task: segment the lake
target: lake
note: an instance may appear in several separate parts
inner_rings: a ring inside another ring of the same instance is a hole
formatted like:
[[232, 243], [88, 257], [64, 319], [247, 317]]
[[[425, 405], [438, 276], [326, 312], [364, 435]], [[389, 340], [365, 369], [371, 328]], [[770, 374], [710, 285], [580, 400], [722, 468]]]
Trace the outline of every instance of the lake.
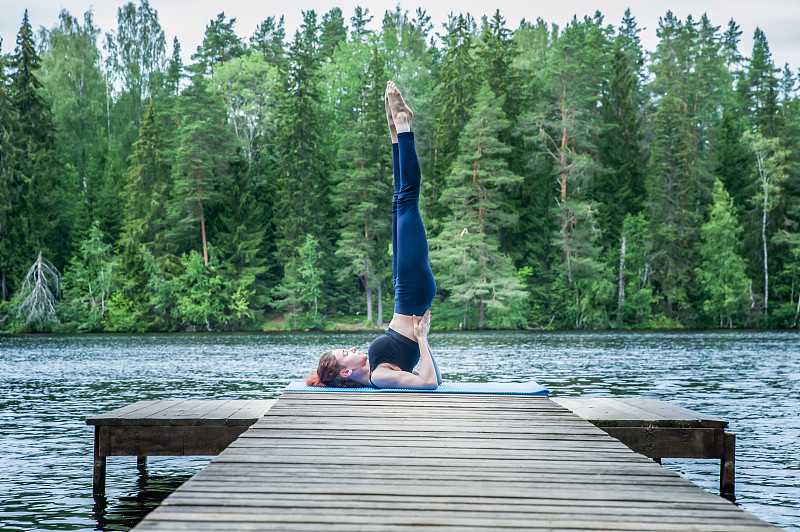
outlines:
[[[0, 336], [0, 527], [3, 531], [34, 530], [127, 530], [211, 459], [206, 457], [149, 457], [147, 476], [138, 476], [135, 457], [108, 458], [107, 497], [97, 502], [91, 497], [93, 428], [84, 424], [86, 418], [139, 400], [173, 398], [251, 399], [276, 397], [288, 381], [304, 377], [313, 367], [324, 348], [356, 346], [365, 352], [375, 332], [312, 332], [300, 333], [176, 334], [29, 336]], [[430, 341], [445, 380], [518, 382], [532, 379], [548, 387], [554, 396], [640, 396], [660, 399], [726, 419], [736, 437], [736, 504], [759, 517], [789, 530], [800, 531], [800, 334], [796, 331], [547, 332], [537, 331], [432, 333]], [[719, 461], [664, 460], [664, 465], [708, 491], [718, 493]]]

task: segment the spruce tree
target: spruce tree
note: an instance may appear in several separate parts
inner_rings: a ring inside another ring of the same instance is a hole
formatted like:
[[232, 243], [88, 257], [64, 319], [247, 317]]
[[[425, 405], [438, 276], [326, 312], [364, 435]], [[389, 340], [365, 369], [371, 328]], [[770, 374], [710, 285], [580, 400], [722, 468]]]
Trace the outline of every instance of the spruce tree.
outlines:
[[335, 50], [338, 45], [346, 41], [347, 35], [347, 30], [344, 24], [344, 17], [341, 8], [335, 7], [323, 15], [320, 27], [319, 52], [322, 60], [331, 60]]
[[20, 254], [23, 235], [20, 231], [22, 226], [14, 221], [20, 214], [16, 211], [21, 204], [20, 198], [23, 192], [22, 186], [22, 177], [17, 166], [16, 158], [22, 155], [17, 145], [18, 140], [16, 131], [17, 113], [9, 94], [8, 79], [6, 72], [7, 67], [2, 50], [2, 41], [0, 38], [0, 301], [8, 301], [13, 290], [13, 279], [18, 271], [22, 269], [23, 258]]
[[510, 259], [499, 251], [499, 232], [516, 223], [515, 214], [504, 208], [503, 189], [520, 184], [521, 177], [510, 172], [505, 158], [511, 149], [500, 141], [500, 133], [510, 125], [502, 109], [503, 99], [493, 94], [488, 84], [484, 84], [478, 94], [468, 122], [459, 142], [459, 151], [447, 180], [441, 201], [449, 206], [453, 214], [444, 221], [441, 233], [431, 241], [431, 261], [436, 270], [439, 287], [446, 292], [451, 300], [464, 306], [464, 319], [461, 327], [468, 328], [469, 307], [478, 304], [479, 316], [477, 327], [482, 330], [486, 325], [487, 309], [506, 310], [511, 303], [526, 297]]
[[[26, 9], [17, 38], [17, 45], [11, 60], [10, 93], [16, 117], [17, 146], [20, 150], [19, 156], [14, 158], [19, 190], [17, 212], [13, 213], [10, 222], [18, 236], [12, 238], [18, 247], [15, 255], [21, 256], [18, 265], [30, 264], [44, 248], [46, 237], [53, 226], [53, 204], [54, 170], [57, 164], [55, 153], [55, 131], [49, 104], [42, 96], [42, 85], [37, 77], [41, 62], [36, 50], [34, 38]], [[14, 278], [24, 273], [18, 269], [13, 272]]]
[[707, 135], [710, 125], [704, 111], [709, 104], [707, 96], [700, 94], [697, 82], [698, 48], [698, 24], [689, 17], [684, 24], [669, 11], [660, 21], [657, 31], [660, 41], [653, 55], [652, 71], [655, 77], [649, 87], [658, 98], [658, 104], [652, 116], [652, 128], [656, 136], [651, 145], [651, 163], [647, 183], [648, 199], [646, 209], [647, 218], [652, 225], [658, 259], [654, 261], [654, 280], [664, 297], [664, 311], [669, 318], [692, 319], [691, 304], [697, 293], [692, 267], [697, 263], [697, 252], [692, 243], [697, 241], [702, 212], [697, 206], [705, 204], [710, 186], [710, 160], [705, 152]]
[[330, 156], [324, 131], [329, 127], [323, 120], [319, 82], [319, 34], [315, 12], [304, 12], [304, 22], [295, 34], [294, 40], [289, 50], [289, 68], [275, 113], [276, 136], [275, 149], [278, 164], [276, 184], [275, 229], [278, 236], [277, 249], [278, 261], [285, 264], [299, 249], [307, 234], [315, 235], [319, 239], [328, 232], [329, 187], [327, 162]]
[[264, 247], [265, 235], [262, 208], [255, 196], [255, 183], [244, 158], [239, 151], [239, 155], [231, 162], [229, 171], [220, 180], [220, 195], [221, 207], [219, 215], [220, 227], [218, 248], [221, 259], [221, 274], [225, 280], [227, 293], [230, 297], [237, 293], [241, 294], [247, 309], [264, 307], [267, 290], [263, 277], [267, 270], [267, 251]]
[[[120, 245], [123, 253], [123, 265], [127, 272], [143, 272], [142, 246], [158, 259], [164, 260], [166, 252], [165, 232], [167, 228], [167, 214], [166, 209], [171, 187], [170, 168], [167, 159], [163, 128], [156, 111], [154, 102], [150, 99], [141, 127], [139, 139], [134, 145], [134, 153], [129, 157], [124, 194], [126, 200], [122, 225]], [[139, 287], [146, 282], [147, 278], [141, 278]]]
[[643, 132], [641, 115], [637, 102], [642, 99], [637, 74], [631, 67], [631, 61], [622, 48], [622, 39], [616, 37], [611, 66], [611, 75], [603, 90], [600, 112], [607, 130], [599, 138], [599, 157], [604, 169], [597, 174], [593, 184], [593, 196], [599, 203], [598, 223], [603, 235], [603, 243], [606, 250], [617, 248], [623, 220], [627, 214], [634, 214], [642, 210], [645, 197], [645, 175], [646, 161], [643, 148]]
[[[348, 117], [339, 146], [337, 157], [341, 165], [334, 176], [335, 184], [332, 193], [333, 204], [341, 220], [338, 244], [335, 254], [342, 261], [337, 278], [342, 282], [354, 276], [364, 290], [366, 301], [366, 315], [369, 322], [382, 323], [381, 308], [382, 283], [388, 279], [388, 246], [391, 241], [391, 189], [390, 151], [383, 96], [386, 84], [385, 59], [378, 49], [377, 45], [354, 40], [350, 46], [360, 50], [347, 50], [350, 54], [360, 57], [363, 52], [370, 59], [358, 72], [349, 72], [348, 78], [354, 86], [347, 91], [350, 95], [345, 104], [353, 110]], [[373, 319], [374, 292], [377, 292], [379, 305], [378, 320]]]
[[[458, 150], [458, 139], [469, 118], [469, 109], [473, 106], [476, 92], [478, 88], [473, 49], [476, 27], [474, 20], [469, 14], [455, 16], [451, 14], [446, 27], [447, 33], [440, 36], [443, 46], [441, 68], [433, 96], [437, 112], [436, 129], [436, 144], [433, 174], [435, 187], [441, 187]], [[439, 199], [437, 194], [434, 199]]]
[[750, 108], [753, 121], [761, 134], [767, 137], [773, 137], [777, 135], [779, 127], [778, 121], [779, 115], [778, 109], [779, 105], [778, 100], [779, 90], [775, 67], [765, 34], [758, 28], [754, 31], [752, 53], [747, 74], [747, 82], [749, 89]]
[[708, 222], [704, 223], [700, 231], [702, 239], [700, 245], [701, 264], [697, 271], [698, 280], [707, 298], [703, 305], [704, 312], [721, 327], [733, 328], [734, 319], [740, 319], [746, 313], [749, 301], [749, 281], [746, 276], [744, 260], [736, 253], [742, 230], [735, 217], [733, 203], [720, 180], [715, 180], [713, 192], [713, 202], [710, 209]]

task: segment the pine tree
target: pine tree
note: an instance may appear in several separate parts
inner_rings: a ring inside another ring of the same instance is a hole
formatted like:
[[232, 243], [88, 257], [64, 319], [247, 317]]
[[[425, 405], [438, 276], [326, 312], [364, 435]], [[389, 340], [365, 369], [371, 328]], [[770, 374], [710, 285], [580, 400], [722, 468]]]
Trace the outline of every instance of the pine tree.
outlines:
[[196, 53], [192, 55], [192, 59], [196, 61], [200, 71], [206, 74], [213, 74], [218, 65], [241, 56], [245, 53], [245, 47], [233, 29], [237, 19], [233, 18], [226, 20], [226, 15], [222, 12], [217, 15], [216, 19], [212, 19], [206, 27], [202, 45], [198, 46]]
[[[481, 79], [485, 81], [494, 94], [503, 98], [504, 102], [503, 109], [507, 117], [515, 117], [519, 114], [520, 86], [519, 74], [513, 66], [514, 60], [520, 51], [514, 44], [512, 37], [513, 31], [505, 27], [505, 22], [498, 9], [489, 21], [484, 17], [476, 53], [481, 61]], [[503, 139], [507, 144], [509, 139]]]
[[285, 71], [286, 67], [286, 56], [284, 46], [285, 35], [284, 22], [284, 16], [282, 15], [276, 24], [275, 16], [270, 16], [259, 24], [254, 33], [250, 38], [250, 50], [260, 52], [267, 63], [277, 68], [281, 71]]
[[478, 329], [485, 328], [487, 308], [504, 311], [514, 300], [524, 300], [525, 294], [510, 259], [499, 251], [499, 234], [502, 229], [515, 223], [515, 215], [503, 208], [503, 189], [520, 184], [521, 177], [510, 172], [505, 157], [511, 150], [499, 140], [500, 133], [510, 125], [502, 109], [503, 99], [494, 95], [485, 83], [478, 94], [468, 122], [460, 140], [458, 155], [453, 164], [441, 201], [450, 206], [452, 217], [445, 221], [441, 233], [431, 241], [431, 259], [436, 270], [440, 288], [447, 291], [451, 300], [465, 306], [463, 328], [468, 328], [469, 306], [477, 302], [479, 310]]
[[226, 113], [221, 101], [208, 85], [208, 81], [199, 73], [192, 78], [192, 85], [184, 90], [179, 101], [180, 125], [177, 132], [178, 145], [175, 151], [175, 160], [172, 169], [173, 190], [168, 208], [170, 229], [167, 235], [183, 249], [194, 249], [201, 243], [203, 261], [207, 265], [209, 261], [206, 217], [209, 207], [218, 201], [220, 176], [224, 173], [225, 160], [230, 154], [229, 132], [225, 129]]
[[550, 244], [560, 250], [561, 261], [553, 266], [559, 276], [551, 306], [559, 309], [560, 318], [577, 327], [602, 325], [607, 317], [607, 307], [613, 288], [600, 261], [600, 232], [596, 222], [597, 208], [590, 200], [590, 179], [598, 170], [595, 142], [601, 125], [597, 118], [598, 95], [606, 74], [602, 70], [608, 54], [607, 28], [603, 28], [601, 16], [580, 21], [574, 19], [564, 30], [556, 42], [546, 64], [546, 82], [542, 88], [545, 92], [539, 108], [521, 118], [518, 126], [531, 153], [545, 153], [559, 188], [554, 217], [558, 220]]
[[749, 282], [746, 276], [744, 260], [735, 252], [742, 230], [735, 217], [733, 203], [720, 180], [715, 180], [713, 192], [713, 203], [710, 209], [709, 219], [701, 228], [700, 254], [702, 258], [701, 266], [697, 270], [698, 280], [708, 298], [703, 305], [704, 312], [713, 319], [718, 320], [720, 328], [727, 327], [732, 329], [734, 319], [740, 318], [746, 313], [749, 300]]

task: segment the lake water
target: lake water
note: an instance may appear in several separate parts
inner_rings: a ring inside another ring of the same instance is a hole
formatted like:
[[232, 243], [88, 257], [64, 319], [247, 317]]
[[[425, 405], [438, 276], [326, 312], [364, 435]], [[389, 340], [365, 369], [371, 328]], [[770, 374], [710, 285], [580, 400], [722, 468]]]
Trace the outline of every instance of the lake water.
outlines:
[[[85, 418], [140, 400], [170, 398], [248, 399], [276, 397], [289, 380], [300, 379], [313, 368], [320, 353], [327, 348], [356, 346], [365, 351], [376, 333], [344, 333], [178, 334], [148, 335], [92, 335], [0, 337], [0, 529], [10, 532], [21, 530], [128, 530], [174, 489], [209, 462], [209, 458], [161, 457], [148, 459], [148, 475], [138, 476], [135, 457], [109, 457], [106, 500], [95, 501], [91, 495], [93, 428], [85, 425]], [[736, 494], [741, 508], [788, 530], [800, 531], [800, 334], [793, 332], [679, 332], [507, 332], [433, 333], [430, 341], [445, 380], [518, 382], [533, 379], [548, 387], [554, 396], [640, 396], [660, 399], [726, 419], [737, 436], [736, 463]], [[718, 492], [719, 461], [665, 460], [664, 465], [711, 492]]]

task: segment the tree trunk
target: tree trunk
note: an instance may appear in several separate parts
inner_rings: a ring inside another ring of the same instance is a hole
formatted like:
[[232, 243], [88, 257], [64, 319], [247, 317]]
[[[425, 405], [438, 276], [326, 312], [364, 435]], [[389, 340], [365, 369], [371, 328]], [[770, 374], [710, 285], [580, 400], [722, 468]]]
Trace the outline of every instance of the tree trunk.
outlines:
[[762, 223], [761, 232], [763, 245], [764, 279], [764, 314], [766, 319], [768, 312], [768, 263], [766, 233], [766, 222], [768, 202], [768, 180], [762, 168], [762, 164], [761, 157], [757, 156], [758, 168], [761, 176], [763, 192]]
[[468, 301], [465, 301], [464, 311], [462, 325], [462, 330], [466, 330], [469, 328], [468, 317]]
[[370, 323], [374, 323], [373, 318], [373, 300], [372, 289], [370, 285], [365, 281], [366, 294], [367, 312], [367, 318]]
[[616, 320], [618, 325], [622, 324], [624, 306], [625, 290], [625, 280], [624, 275], [626, 247], [626, 236], [622, 234], [619, 274], [618, 302], [617, 315]]
[[378, 281], [377, 286], [378, 310], [378, 315], [376, 324], [379, 326], [383, 325], [383, 313], [382, 290], [382, 283]]
[[794, 318], [791, 328], [792, 328], [796, 327], [798, 322], [798, 318], [800, 315], [800, 294], [798, 294], [798, 301]]
[[478, 329], [481, 330], [485, 329], [485, 325], [486, 307], [485, 295], [481, 294], [480, 309]]
[[765, 202], [763, 211], [762, 222], [763, 259], [764, 265], [764, 313], [766, 318], [768, 312], [768, 283], [769, 279], [768, 272], [768, 256], [766, 236], [765, 225], [766, 227], [766, 193], [765, 196]]
[[204, 263], [205, 266], [208, 266], [208, 262], [207, 244], [205, 224], [204, 216], [203, 201], [199, 199], [200, 214], [201, 230], [203, 251]]
[[1, 301], [7, 301], [8, 297], [6, 277], [6, 270], [2, 269], [0, 272], [0, 283], [1, 287], [2, 297]]

